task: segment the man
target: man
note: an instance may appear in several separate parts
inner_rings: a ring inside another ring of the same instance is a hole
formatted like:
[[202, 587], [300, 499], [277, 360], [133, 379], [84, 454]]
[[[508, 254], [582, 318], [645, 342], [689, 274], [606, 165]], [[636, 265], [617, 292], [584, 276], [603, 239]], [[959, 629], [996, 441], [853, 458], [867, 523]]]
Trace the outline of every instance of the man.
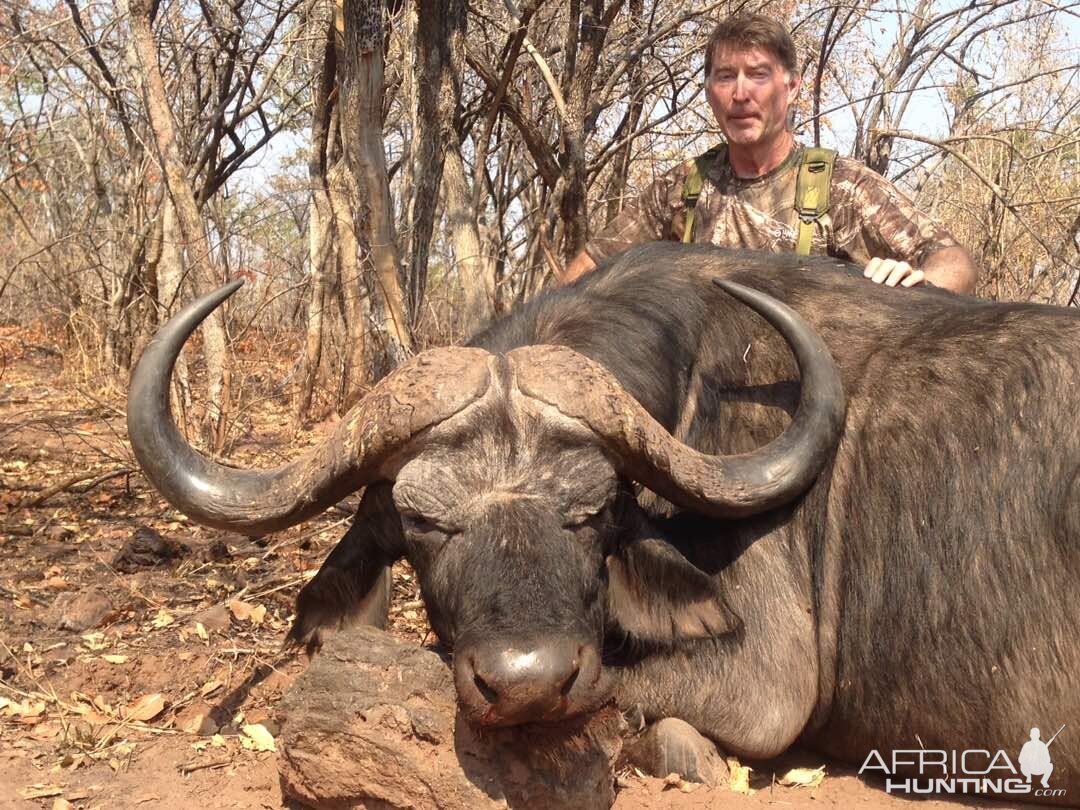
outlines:
[[[827, 209], [807, 216], [804, 204], [803, 231], [796, 205], [796, 185], [801, 171], [806, 172], [805, 148], [795, 142], [789, 127], [789, 109], [801, 89], [794, 44], [784, 25], [762, 15], [740, 15], [723, 20], [711, 35], [705, 54], [705, 90], [711, 109], [728, 144], [717, 153], [684, 163], [656, 180], [638, 200], [629, 205], [569, 263], [561, 282], [570, 283], [609, 256], [642, 242], [671, 239], [781, 252], [794, 250], [802, 237], [802, 252], [825, 253], [863, 264], [867, 279], [890, 286], [910, 287], [925, 281], [958, 292], [972, 292], [978, 271], [968, 252], [941, 226], [915, 209], [911, 201], [889, 182], [857, 161], [836, 157], [827, 187]], [[699, 194], [689, 193], [697, 167]], [[819, 160], [811, 169], [821, 171], [823, 165]]]

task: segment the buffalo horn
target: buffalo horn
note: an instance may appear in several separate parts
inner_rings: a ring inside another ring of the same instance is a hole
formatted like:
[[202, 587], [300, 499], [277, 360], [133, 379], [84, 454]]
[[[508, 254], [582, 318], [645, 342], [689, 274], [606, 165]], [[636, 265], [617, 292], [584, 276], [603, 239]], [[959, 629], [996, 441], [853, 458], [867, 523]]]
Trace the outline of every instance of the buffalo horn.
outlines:
[[845, 401], [839, 372], [824, 342], [797, 313], [772, 297], [736, 283], [717, 279], [715, 283], [764, 317], [782, 334], [794, 353], [801, 375], [801, 395], [796, 415], [784, 433], [765, 446], [744, 455], [710, 456], [690, 448], [666, 432], [604, 367], [564, 346], [537, 346], [521, 348], [510, 353], [516, 385], [522, 393], [557, 408], [564, 415], [584, 421], [599, 438], [621, 474], [638, 481], [683, 508], [721, 517], [740, 517], [762, 512], [793, 500], [810, 487], [837, 444], [844, 420]]
[[381, 381], [343, 418], [330, 438], [292, 463], [270, 470], [239, 470], [214, 462], [194, 450], [177, 429], [171, 412], [169, 382], [174, 364], [186, 340], [202, 321], [242, 285], [238, 279], [190, 303], [164, 325], [144, 351], [132, 377], [128, 401], [128, 433], [135, 454], [148, 479], [173, 506], [199, 523], [254, 536], [292, 526], [321, 512], [361, 486], [389, 477], [385, 469], [396, 452], [418, 433], [441, 422], [483, 396], [490, 384], [489, 353], [481, 349], [459, 348], [436, 349], [414, 356]]

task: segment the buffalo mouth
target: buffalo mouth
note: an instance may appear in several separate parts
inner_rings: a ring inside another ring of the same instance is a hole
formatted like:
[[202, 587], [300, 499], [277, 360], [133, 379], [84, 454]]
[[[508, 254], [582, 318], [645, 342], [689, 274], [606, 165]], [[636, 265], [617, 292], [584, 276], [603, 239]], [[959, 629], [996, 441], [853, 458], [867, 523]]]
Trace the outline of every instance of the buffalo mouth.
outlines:
[[473, 725], [483, 728], [501, 728], [537, 725], [549, 726], [562, 724], [588, 716], [610, 701], [612, 694], [611, 681], [602, 664], [600, 653], [595, 644], [570, 637], [547, 637], [508, 641], [490, 641], [460, 645], [454, 655], [454, 678], [460, 706], [465, 716]]

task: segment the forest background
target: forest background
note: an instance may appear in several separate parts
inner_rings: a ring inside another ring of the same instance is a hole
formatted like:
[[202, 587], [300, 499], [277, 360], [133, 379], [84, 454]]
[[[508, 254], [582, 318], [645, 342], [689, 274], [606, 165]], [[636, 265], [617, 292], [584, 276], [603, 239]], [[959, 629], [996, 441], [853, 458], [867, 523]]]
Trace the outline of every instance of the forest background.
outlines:
[[116, 4], [73, 0], [3, 0], [0, 21], [0, 133], [5, 157], [0, 185], [0, 385], [14, 343], [33, 333], [64, 359], [64, 377], [89, 395], [118, 400], [143, 346], [176, 306], [234, 276], [249, 280], [228, 306], [209, 319], [177, 368], [174, 403], [181, 419], [209, 450], [221, 452], [250, 427], [245, 415], [263, 398], [285, 403], [297, 427], [339, 412], [405, 357], [429, 346], [454, 342], [554, 282], [585, 240], [655, 176], [720, 139], [702, 92], [703, 45], [718, 18], [741, 9], [762, 10], [791, 24], [804, 82], [796, 114], [797, 138], [837, 148], [896, 182], [959, 238], [983, 268], [977, 294], [992, 299], [1077, 305], [1080, 271], [1080, 1], [1030, 0], [791, 0], [762, 4], [644, 0], [385, 0], [122, 0]]

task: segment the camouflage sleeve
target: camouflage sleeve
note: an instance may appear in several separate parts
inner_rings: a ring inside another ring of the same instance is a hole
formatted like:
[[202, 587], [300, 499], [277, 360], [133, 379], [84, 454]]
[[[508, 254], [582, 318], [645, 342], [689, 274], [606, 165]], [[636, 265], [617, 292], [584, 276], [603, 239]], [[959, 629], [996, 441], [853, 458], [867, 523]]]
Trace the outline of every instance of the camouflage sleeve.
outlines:
[[930, 217], [918, 211], [913, 202], [890, 182], [862, 164], [852, 160], [838, 159], [834, 172], [833, 185], [834, 199], [830, 206], [835, 251], [862, 265], [876, 257], [906, 261], [917, 267], [930, 255], [938, 250], [959, 244], [945, 228]]
[[596, 264], [635, 245], [651, 241], [659, 241], [670, 237], [673, 219], [685, 206], [681, 196], [688, 164], [682, 164], [656, 178], [637, 198], [632, 200], [598, 233], [583, 248]]

